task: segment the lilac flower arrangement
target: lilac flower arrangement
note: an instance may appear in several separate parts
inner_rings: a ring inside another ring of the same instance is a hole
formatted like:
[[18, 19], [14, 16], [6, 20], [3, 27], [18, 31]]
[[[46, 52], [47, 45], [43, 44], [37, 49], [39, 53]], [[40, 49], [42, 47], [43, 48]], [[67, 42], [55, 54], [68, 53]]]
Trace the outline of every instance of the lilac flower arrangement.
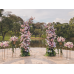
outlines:
[[71, 42], [67, 42], [63, 45], [68, 48], [73, 48], [73, 43]]
[[[45, 23], [46, 33], [47, 39], [46, 40], [47, 44], [45, 45], [47, 45], [47, 49], [46, 54], [48, 56], [55, 56], [56, 54], [54, 50], [54, 49], [56, 46], [56, 44], [54, 40], [55, 40], [56, 36], [55, 30], [57, 30], [53, 28], [55, 27], [50, 23], [46, 24]], [[50, 52], [49, 53], [49, 51], [50, 51]]]
[[32, 17], [27, 21], [23, 23], [25, 24], [21, 25], [21, 30], [20, 28], [21, 34], [21, 40], [20, 38], [21, 45], [20, 43], [21, 47], [20, 45], [21, 49], [21, 54], [22, 52], [21, 56], [29, 56], [30, 55], [29, 50], [30, 47], [29, 47], [31, 39], [30, 40], [31, 35], [30, 31], [28, 30], [30, 30], [30, 26], [29, 25], [33, 23], [33, 19], [35, 18]]
[[[5, 48], [9, 46], [9, 42], [7, 41], [2, 42], [4, 41], [0, 42], [0, 47], [2, 48], [4, 48], [4, 60], [5, 58]], [[2, 59], [3, 57], [3, 49], [2, 50]]]
[[57, 38], [57, 44], [59, 45], [60, 49], [57, 47], [58, 53], [59, 55], [59, 49], [62, 56], [63, 53], [62, 50], [64, 46], [65, 38], [64, 38], [60, 36], [60, 37]]
[[0, 42], [0, 47], [3, 47], [3, 42]]
[[64, 38], [60, 36], [60, 37], [57, 38], [57, 41], [60, 42], [65, 42], [65, 38]]
[[8, 47], [9, 46], [9, 42], [8, 41], [4, 41], [3, 43], [3, 47]]
[[9, 46], [9, 42], [7, 41], [3, 41], [5, 42], [0, 42], [0, 47], [4, 47], [4, 48]]
[[14, 36], [10, 38], [10, 41], [16, 41], [14, 42], [18, 41], [18, 37]]
[[18, 41], [18, 37], [14, 36], [13, 36], [11, 37], [10, 38], [10, 43], [12, 47], [12, 56], [13, 58], [13, 54], [16, 43]]
[[[65, 44], [64, 42], [64, 47], [66, 47], [66, 49], [71, 49], [72, 51], [73, 46], [74, 46], [72, 42], [66, 42]], [[69, 58], [71, 58], [71, 51], [69, 51]], [[66, 51], [66, 59], [68, 56], [68, 51]]]

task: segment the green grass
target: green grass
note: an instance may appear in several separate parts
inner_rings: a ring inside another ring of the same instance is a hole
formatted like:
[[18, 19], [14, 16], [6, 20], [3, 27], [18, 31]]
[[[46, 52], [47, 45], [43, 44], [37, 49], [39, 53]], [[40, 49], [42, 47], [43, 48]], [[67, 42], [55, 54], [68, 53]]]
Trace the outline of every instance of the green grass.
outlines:
[[40, 37], [30, 37], [33, 38], [42, 38]]
[[[0, 36], [0, 41], [9, 41], [9, 40], [11, 36], [10, 35], [6, 35], [4, 39], [5, 40], [2, 40], [2, 36]], [[20, 35], [19, 38], [20, 40]]]
[[[11, 37], [6, 35], [4, 39], [4, 41], [10, 41], [9, 40], [10, 38]], [[2, 38], [2, 36], [0, 36], [0, 41], [3, 41]]]
[[0, 36], [0, 42], [2, 40], [2, 36]]
[[[9, 40], [11, 36], [10, 35], [6, 35], [4, 39], [5, 40], [2, 40], [2, 36], [0, 36], [0, 41], [9, 41]], [[35, 39], [38, 38], [36, 39], [41, 39], [41, 37], [30, 37]], [[22, 36], [19, 36], [19, 40], [20, 38]]]

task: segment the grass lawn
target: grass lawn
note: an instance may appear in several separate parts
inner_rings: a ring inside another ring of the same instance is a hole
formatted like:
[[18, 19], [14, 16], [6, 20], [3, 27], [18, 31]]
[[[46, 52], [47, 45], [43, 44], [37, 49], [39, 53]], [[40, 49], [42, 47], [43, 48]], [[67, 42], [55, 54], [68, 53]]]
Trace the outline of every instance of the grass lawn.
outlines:
[[[4, 41], [8, 41], [9, 41], [9, 40], [11, 36], [10, 35], [6, 35], [4, 39]], [[32, 40], [34, 40], [37, 39], [35, 40], [43, 39], [45, 38], [37, 37], [31, 37]], [[3, 41], [2, 38], [2, 36], [0, 36], [0, 41]], [[19, 38], [20, 40], [20, 35]]]
[[32, 38], [36, 38], [37, 40], [37, 38], [41, 39], [45, 39], [41, 37], [30, 37]]
[[[0, 36], [0, 41], [9, 41], [9, 40], [11, 36], [7, 35], [6, 35], [4, 39], [5, 40], [2, 40], [2, 36]], [[20, 35], [19, 38], [20, 40]]]
[[[10, 38], [11, 37], [6, 35], [4, 39], [4, 41], [7, 41], [10, 39]], [[0, 41], [3, 41], [2, 38], [2, 36], [0, 36]]]

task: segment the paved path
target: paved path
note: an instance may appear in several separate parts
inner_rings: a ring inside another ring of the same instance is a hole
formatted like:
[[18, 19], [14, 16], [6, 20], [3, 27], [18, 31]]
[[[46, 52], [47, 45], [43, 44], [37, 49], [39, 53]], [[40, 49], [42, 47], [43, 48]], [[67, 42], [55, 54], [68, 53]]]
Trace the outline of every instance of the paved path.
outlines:
[[[46, 50], [43, 48], [39, 49], [41, 48], [31, 48], [30, 55], [31, 53], [31, 56], [23, 57], [16, 58], [12, 58], [11, 60], [3, 62], [3, 64], [56, 64], [54, 62], [48, 59], [43, 55], [46, 53], [42, 53]], [[17, 51], [18, 51], [18, 50], [17, 49]]]
[[[63, 56], [61, 57], [58, 55], [57, 55], [54, 57], [50, 57], [44, 56], [46, 51], [46, 49], [44, 48], [31, 48], [30, 51], [31, 49], [30, 54], [32, 56], [22, 57], [18, 56], [20, 55], [20, 50], [18, 47], [16, 50], [16, 54], [14, 53], [13, 59], [12, 57], [11, 53], [12, 54], [11, 50], [12, 49], [8, 50], [8, 57], [6, 52], [5, 60], [1, 60], [1, 52], [2, 52], [0, 49], [0, 63], [3, 64], [67, 64], [74, 63], [74, 58], [70, 59], [70, 60], [65, 58], [66, 53], [65, 55], [66, 51], [64, 49], [63, 52]], [[73, 53], [72, 51], [72, 57], [73, 55], [74, 51]], [[6, 51], [7, 53], [7, 50]]]

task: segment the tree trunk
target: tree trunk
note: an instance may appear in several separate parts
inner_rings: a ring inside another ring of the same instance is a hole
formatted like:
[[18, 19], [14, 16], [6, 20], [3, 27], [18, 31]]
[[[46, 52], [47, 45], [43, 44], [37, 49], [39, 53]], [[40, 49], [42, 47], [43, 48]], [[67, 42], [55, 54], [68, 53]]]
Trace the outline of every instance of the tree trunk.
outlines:
[[35, 37], [36, 39], [36, 34]]
[[16, 35], [16, 30], [15, 32], [15, 37]]
[[40, 36], [41, 38], [41, 33]]
[[3, 41], [7, 32], [3, 32], [5, 33], [2, 33]]
[[39, 36], [40, 38], [40, 33]]
[[1, 36], [4, 38], [1, 40], [4, 40], [5, 35]]

